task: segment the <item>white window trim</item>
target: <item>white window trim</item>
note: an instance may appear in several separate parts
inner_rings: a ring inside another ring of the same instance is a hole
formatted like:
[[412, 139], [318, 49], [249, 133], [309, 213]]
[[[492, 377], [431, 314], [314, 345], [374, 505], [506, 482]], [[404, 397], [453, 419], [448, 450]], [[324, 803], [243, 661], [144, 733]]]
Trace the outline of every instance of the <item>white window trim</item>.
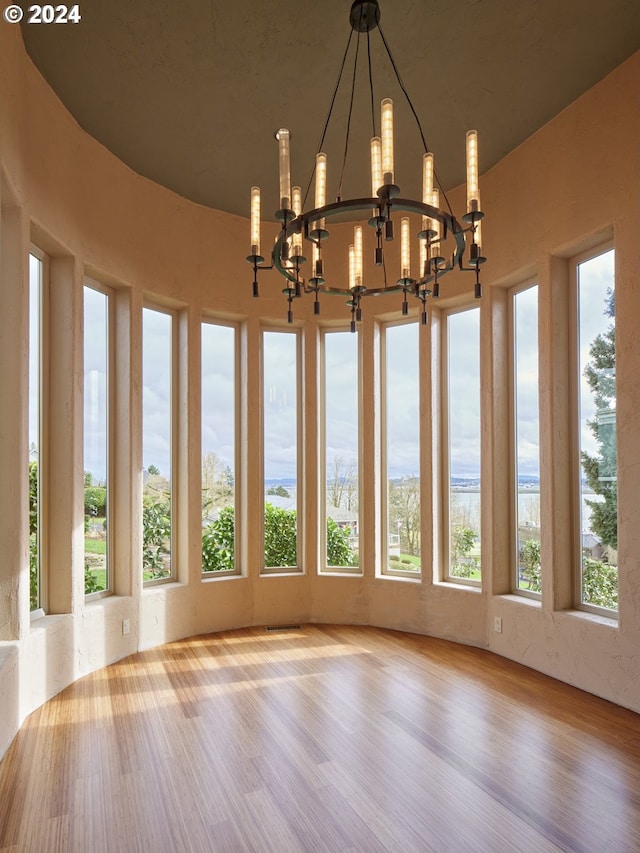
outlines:
[[[449, 418], [449, 318], [454, 315], [474, 310], [481, 311], [481, 306], [473, 303], [466, 303], [460, 306], [443, 310], [441, 328], [441, 372], [440, 376], [441, 398], [442, 474], [441, 513], [442, 525], [441, 582], [458, 586], [470, 587], [478, 589], [482, 587], [482, 556], [480, 565], [481, 579], [461, 578], [450, 574], [450, 504], [451, 482]], [[481, 479], [480, 488], [480, 508], [483, 501]], [[480, 355], [478, 351], [478, 368], [480, 371]], [[481, 531], [481, 555], [482, 553], [482, 529]], [[480, 395], [479, 405], [481, 408], [482, 402]], [[479, 313], [479, 323], [481, 323], [481, 318]], [[479, 415], [482, 419], [482, 410]]]
[[[105, 590], [99, 591], [85, 595], [85, 602], [93, 601], [113, 595], [115, 588], [114, 566], [116, 561], [113, 559], [115, 538], [113, 519], [113, 489], [115, 466], [114, 442], [115, 438], [115, 385], [114, 378], [116, 374], [115, 317], [115, 295], [113, 289], [92, 278], [85, 276], [83, 284], [83, 298], [85, 287], [103, 294], [107, 297], [107, 385], [106, 394], [107, 416], [107, 489], [106, 511], [107, 531], [107, 582]], [[83, 323], [83, 349], [84, 347], [84, 321]], [[83, 318], [84, 316], [84, 297], [83, 299]], [[83, 475], [85, 461], [83, 456]], [[84, 357], [83, 359], [83, 374], [84, 372]]]
[[[612, 620], [619, 620], [619, 610], [593, 605], [582, 601], [582, 557], [581, 504], [582, 497], [580, 453], [581, 449], [580, 430], [580, 393], [579, 360], [579, 280], [578, 269], [580, 265], [616, 249], [613, 240], [606, 240], [572, 257], [569, 262], [570, 304], [571, 308], [569, 321], [571, 410], [572, 416], [571, 442], [573, 462], [572, 483], [572, 505], [571, 509], [573, 532], [572, 538], [574, 555], [573, 564], [573, 581], [575, 609]], [[614, 256], [614, 293], [616, 284], [615, 277], [615, 253]], [[618, 508], [618, 528], [619, 526], [619, 506]], [[616, 386], [616, 397], [619, 392]]]
[[348, 326], [326, 326], [320, 328], [320, 369], [319, 406], [320, 418], [318, 459], [319, 463], [319, 500], [320, 504], [318, 542], [318, 570], [321, 575], [333, 574], [362, 576], [363, 572], [362, 566], [332, 566], [327, 563], [327, 476], [326, 443], [326, 355], [325, 344], [327, 336], [337, 333], [357, 335], [357, 391], [358, 409], [357, 413], [358, 449], [357, 453], [358, 475], [357, 491], [358, 507], [358, 535], [361, 535], [361, 525], [360, 508], [362, 504], [361, 496], [362, 444], [362, 397], [361, 393], [362, 377], [362, 338], [358, 330], [353, 334]]
[[[541, 593], [520, 588], [519, 583], [518, 515], [517, 450], [516, 352], [515, 299], [517, 295], [534, 287], [538, 287], [538, 326], [540, 317], [539, 310], [539, 284], [536, 278], [530, 278], [508, 289], [509, 376], [510, 460], [510, 478], [511, 490], [510, 513], [511, 545], [510, 549], [512, 562], [511, 579], [512, 594], [532, 599], [537, 602], [541, 602]], [[539, 455], [540, 453], [540, 397], [538, 393]], [[540, 374], [540, 337], [538, 332], [538, 377]], [[544, 472], [540, 469], [540, 478], [541, 484]], [[540, 494], [542, 494], [542, 489], [540, 484]]]
[[[423, 577], [422, 565], [419, 570], [403, 569], [391, 569], [388, 551], [389, 543], [389, 509], [388, 446], [387, 411], [387, 329], [395, 327], [412, 324], [417, 324], [418, 335], [420, 335], [420, 319], [416, 315], [383, 322], [379, 324], [380, 362], [380, 397], [381, 403], [380, 410], [380, 473], [381, 515], [379, 547], [380, 545], [380, 561], [377, 574], [381, 578], [412, 580], [420, 583]], [[419, 393], [422, 394], [422, 384], [420, 380], [420, 361], [419, 356], [417, 364]], [[420, 460], [422, 455], [418, 452], [419, 476], [422, 477]]]
[[[303, 518], [303, 449], [303, 423], [302, 412], [304, 403], [303, 394], [302, 355], [302, 329], [298, 326], [266, 324], [261, 324], [260, 333], [260, 479], [261, 486], [260, 497], [259, 534], [260, 548], [260, 576], [290, 575], [304, 574], [303, 559], [305, 540]], [[264, 388], [264, 347], [265, 333], [277, 333], [294, 335], [296, 342], [296, 509], [296, 566], [268, 567], [264, 565], [264, 533], [265, 497], [265, 475], [264, 468], [265, 448], [264, 413], [265, 409]]]
[[[234, 379], [234, 490], [233, 504], [234, 510], [234, 570], [212, 572], [201, 570], [201, 577], [204, 582], [222, 578], [241, 576], [240, 563], [240, 558], [243, 526], [240, 511], [242, 505], [241, 496], [241, 485], [242, 479], [240, 475], [241, 458], [241, 442], [240, 438], [241, 410], [240, 390], [241, 338], [240, 323], [205, 314], [201, 317], [200, 328], [202, 333], [202, 325], [223, 326], [234, 330], [234, 369], [233, 373]], [[200, 351], [200, 387], [202, 390], [202, 345]], [[202, 393], [200, 399], [200, 431], [202, 428]], [[202, 471], [202, 446], [201, 444], [200, 461], [200, 471]]]
[[[178, 408], [179, 392], [179, 366], [178, 362], [179, 340], [179, 310], [159, 303], [145, 298], [142, 308], [165, 314], [171, 317], [171, 349], [170, 428], [170, 441], [171, 447], [170, 454], [171, 466], [170, 489], [170, 575], [165, 578], [143, 580], [143, 589], [177, 582], [179, 577], [177, 562], [178, 549], [177, 545], [178, 537], [179, 509], [177, 505], [179, 474], [178, 470], [179, 414]], [[144, 362], [142, 368], [142, 390], [144, 383]]]

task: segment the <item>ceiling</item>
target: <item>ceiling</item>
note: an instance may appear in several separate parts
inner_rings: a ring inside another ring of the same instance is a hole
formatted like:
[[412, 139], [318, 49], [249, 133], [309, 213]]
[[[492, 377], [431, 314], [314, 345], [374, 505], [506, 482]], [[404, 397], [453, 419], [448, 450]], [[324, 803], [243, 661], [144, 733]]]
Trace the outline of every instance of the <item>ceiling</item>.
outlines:
[[[248, 217], [250, 186], [263, 187], [263, 219], [278, 207], [277, 128], [289, 127], [292, 140], [292, 182], [306, 187], [349, 34], [349, 0], [242, 0], [91, 0], [79, 3], [83, 21], [76, 25], [21, 25], [29, 56], [81, 126], [135, 171], [199, 203]], [[464, 181], [464, 133], [472, 127], [479, 131], [481, 173], [489, 168], [640, 47], [640, 21], [636, 0], [451, 0], [380, 0], [381, 26], [417, 112], [442, 185], [447, 189]], [[382, 97], [394, 98], [396, 130], [396, 179], [406, 196], [420, 193], [421, 146], [417, 129], [375, 30], [370, 39], [377, 114]], [[368, 196], [369, 139], [372, 134], [365, 37], [361, 53], [343, 196]], [[352, 52], [325, 145], [329, 166], [329, 201], [336, 187], [342, 161], [353, 57]]]

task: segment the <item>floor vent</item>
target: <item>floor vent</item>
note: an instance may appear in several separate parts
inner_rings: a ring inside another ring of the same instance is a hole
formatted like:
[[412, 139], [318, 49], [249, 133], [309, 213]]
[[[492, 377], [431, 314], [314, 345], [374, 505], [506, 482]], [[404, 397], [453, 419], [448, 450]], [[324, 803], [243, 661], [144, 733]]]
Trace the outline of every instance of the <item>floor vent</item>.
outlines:
[[289, 624], [285, 625], [275, 625], [265, 626], [265, 632], [275, 632], [292, 631], [301, 630], [301, 626], [293, 624]]

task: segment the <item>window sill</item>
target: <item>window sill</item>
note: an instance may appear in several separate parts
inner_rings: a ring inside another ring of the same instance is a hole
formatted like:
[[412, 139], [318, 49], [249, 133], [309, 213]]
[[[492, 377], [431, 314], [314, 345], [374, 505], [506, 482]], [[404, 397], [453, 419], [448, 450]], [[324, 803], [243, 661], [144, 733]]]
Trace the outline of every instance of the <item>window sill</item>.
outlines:
[[437, 587], [450, 590], [457, 590], [469, 593], [480, 594], [482, 593], [482, 588], [480, 584], [476, 585], [472, 585], [455, 581], [443, 580], [433, 582], [434, 587]]

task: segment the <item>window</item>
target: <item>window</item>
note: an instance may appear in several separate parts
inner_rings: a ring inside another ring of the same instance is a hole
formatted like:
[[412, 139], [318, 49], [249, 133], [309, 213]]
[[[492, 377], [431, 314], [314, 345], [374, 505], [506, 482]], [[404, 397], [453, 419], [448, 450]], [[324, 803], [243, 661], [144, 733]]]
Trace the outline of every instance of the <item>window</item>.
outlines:
[[383, 328], [384, 424], [384, 483], [386, 508], [382, 547], [384, 573], [419, 573], [421, 569], [420, 451], [419, 324], [413, 322], [399, 325], [388, 325]]
[[540, 537], [540, 456], [539, 441], [540, 429], [539, 420], [538, 319], [538, 286], [534, 285], [527, 288], [512, 291], [511, 298], [513, 346], [514, 454], [515, 521], [516, 565], [515, 590], [538, 595], [541, 591]]
[[28, 402], [28, 440], [29, 444], [28, 467], [29, 491], [29, 554], [30, 576], [30, 608], [33, 612], [44, 608], [43, 570], [42, 563], [42, 470], [43, 459], [41, 455], [42, 413], [43, 317], [42, 316], [44, 260], [34, 254], [29, 254], [29, 379]]
[[298, 531], [297, 520], [298, 498], [298, 428], [298, 334], [289, 332], [264, 331], [262, 340], [263, 370], [263, 456], [264, 498], [264, 569], [298, 567]]
[[174, 385], [173, 381], [175, 352], [174, 342], [175, 326], [173, 313], [145, 307], [143, 311], [143, 335], [142, 358], [143, 388], [143, 576], [145, 582], [169, 580], [173, 577], [172, 550], [172, 536], [174, 509], [172, 497], [172, 474], [174, 467], [173, 424], [175, 409], [173, 397]]
[[581, 564], [580, 602], [585, 606], [617, 610], [618, 594], [617, 551], [617, 476], [616, 397], [615, 307], [614, 253], [612, 250], [576, 263], [578, 321], [577, 328], [579, 471], [579, 500], [578, 504]]
[[324, 427], [323, 432], [324, 502], [325, 508], [323, 534], [323, 564], [332, 569], [351, 570], [357, 569], [359, 544], [359, 380], [358, 335], [345, 331], [327, 331], [323, 332], [323, 407]]
[[235, 534], [236, 380], [236, 327], [206, 321], [201, 324], [201, 384], [202, 504], [202, 573], [231, 573], [236, 571]]
[[447, 314], [446, 331], [446, 358], [447, 372], [445, 385], [447, 400], [446, 415], [448, 443], [448, 467], [446, 504], [448, 517], [447, 554], [445, 564], [448, 568], [448, 580], [463, 580], [468, 583], [478, 583], [481, 578], [481, 550], [480, 525], [481, 489], [480, 470], [481, 448], [480, 387], [480, 363], [479, 352], [480, 312], [479, 307]]
[[84, 290], [84, 489], [85, 541], [84, 550], [85, 594], [104, 592], [112, 589], [109, 567], [109, 432], [109, 358], [110, 354], [109, 337], [109, 318], [110, 300], [107, 292], [85, 285]]

